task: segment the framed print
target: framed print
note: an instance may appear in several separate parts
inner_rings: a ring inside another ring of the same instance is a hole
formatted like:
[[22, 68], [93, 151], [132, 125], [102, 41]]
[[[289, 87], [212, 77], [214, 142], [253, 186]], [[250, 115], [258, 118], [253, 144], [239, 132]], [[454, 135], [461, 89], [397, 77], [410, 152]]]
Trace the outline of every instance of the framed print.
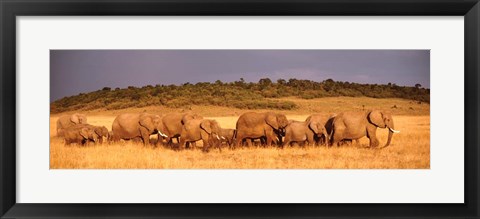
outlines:
[[409, 218], [432, 217], [479, 218], [478, 91], [479, 1], [385, 1], [385, 2], [357, 1], [276, 1], [219, 2], [165, 1], [130, 2], [126, 1], [3, 1], [0, 5], [2, 13], [1, 169], [1, 213], [4, 218], [31, 217], [282, 217], [405, 217]]

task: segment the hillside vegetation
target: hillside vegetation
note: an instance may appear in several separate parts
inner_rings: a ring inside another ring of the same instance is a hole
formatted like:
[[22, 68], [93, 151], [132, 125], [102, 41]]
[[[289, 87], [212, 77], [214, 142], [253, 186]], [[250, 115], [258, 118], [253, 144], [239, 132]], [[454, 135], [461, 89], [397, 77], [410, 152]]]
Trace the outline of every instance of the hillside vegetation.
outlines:
[[344, 82], [337, 82], [330, 79], [321, 82], [293, 79], [286, 80], [280, 79], [274, 82], [267, 78], [263, 78], [257, 83], [247, 83], [242, 78], [238, 81], [226, 83], [218, 81], [214, 83], [204, 82], [193, 84], [187, 83], [180, 85], [150, 85], [139, 88], [131, 86], [124, 89], [117, 88], [113, 89], [106, 87], [100, 90], [63, 98], [51, 103], [51, 113], [59, 113], [69, 111], [88, 111], [101, 109], [108, 110], [117, 110], [136, 107], [141, 108], [152, 106], [161, 106], [171, 108], [187, 108], [191, 106], [213, 106], [243, 109], [293, 110], [299, 108], [299, 104], [289, 99], [309, 99], [344, 96], [349, 97], [398, 98], [410, 100], [420, 103], [430, 103], [430, 90], [422, 87], [418, 83], [414, 87], [400, 86], [390, 83], [385, 85], [373, 84], [363, 84]]

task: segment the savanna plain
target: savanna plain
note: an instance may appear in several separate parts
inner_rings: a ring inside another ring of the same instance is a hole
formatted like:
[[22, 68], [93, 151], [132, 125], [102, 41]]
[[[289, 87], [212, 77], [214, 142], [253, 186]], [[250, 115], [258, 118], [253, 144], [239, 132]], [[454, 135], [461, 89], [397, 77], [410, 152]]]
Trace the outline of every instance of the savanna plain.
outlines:
[[[122, 141], [115, 144], [107, 143], [84, 146], [76, 145], [64, 145], [63, 139], [56, 136], [56, 122], [59, 116], [74, 112], [66, 112], [50, 115], [50, 169], [57, 169], [366, 169], [430, 169], [430, 105], [426, 103], [402, 99], [380, 99], [364, 97], [329, 97], [305, 100], [296, 98], [286, 98], [299, 106], [296, 110], [272, 110], [286, 115], [288, 119], [303, 121], [311, 114], [316, 113], [332, 114], [348, 111], [359, 111], [373, 109], [387, 110], [392, 113], [396, 129], [402, 131], [394, 135], [390, 146], [382, 149], [368, 147], [368, 137], [363, 137], [358, 144], [345, 145], [328, 147], [324, 146], [309, 146], [293, 145], [282, 148], [274, 146], [268, 147], [259, 146], [230, 148], [225, 145], [221, 151], [214, 149], [207, 153], [201, 151], [202, 143], [198, 142], [196, 148], [183, 150], [173, 150], [167, 146], [145, 146], [140, 142]], [[110, 110], [100, 109], [81, 112], [87, 115], [89, 124], [105, 126], [110, 130], [113, 121], [117, 115], [126, 112], [146, 112], [158, 114], [164, 114], [172, 112], [195, 112], [207, 118], [217, 120], [222, 128], [234, 128], [240, 114], [250, 111], [262, 112], [268, 110], [246, 110], [234, 108], [213, 106], [195, 106], [187, 108], [170, 108], [159, 106], [140, 107], [117, 110]], [[381, 147], [387, 142], [388, 129], [377, 129], [377, 135]], [[152, 135], [152, 142], [156, 137]]]

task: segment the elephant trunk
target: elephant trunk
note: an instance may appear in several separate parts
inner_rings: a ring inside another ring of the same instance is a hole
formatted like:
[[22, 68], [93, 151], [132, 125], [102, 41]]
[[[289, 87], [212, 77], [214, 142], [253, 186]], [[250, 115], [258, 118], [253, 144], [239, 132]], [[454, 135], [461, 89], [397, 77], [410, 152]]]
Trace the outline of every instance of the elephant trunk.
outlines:
[[328, 148], [329, 145], [329, 141], [330, 142], [329, 136], [326, 130], [325, 131], [324, 129], [323, 134], [325, 137], [325, 144]]
[[390, 145], [393, 134], [393, 132], [389, 130], [388, 138], [387, 142], [384, 147], [386, 147]]
[[386, 147], [390, 145], [392, 137], [394, 133], [399, 133], [400, 131], [395, 130], [393, 124], [389, 125], [391, 126], [387, 126], [389, 131], [388, 138], [387, 142], [384, 147]]

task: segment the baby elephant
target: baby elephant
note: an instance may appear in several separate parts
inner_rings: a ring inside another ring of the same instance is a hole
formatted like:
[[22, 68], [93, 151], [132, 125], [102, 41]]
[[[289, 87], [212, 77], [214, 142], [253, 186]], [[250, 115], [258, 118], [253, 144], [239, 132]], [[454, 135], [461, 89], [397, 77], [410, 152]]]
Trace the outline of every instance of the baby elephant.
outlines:
[[213, 120], [203, 119], [194, 119], [186, 122], [183, 127], [180, 137], [180, 142], [179, 147], [185, 147], [187, 143], [195, 142], [201, 140], [203, 141], [203, 151], [208, 152], [210, 146], [216, 145], [221, 151], [219, 146], [220, 144], [219, 140], [222, 139], [219, 137], [220, 131], [220, 127], [217, 121]]
[[292, 142], [298, 142], [296, 143], [304, 142], [306, 141], [308, 145], [313, 144], [314, 144], [314, 137], [315, 133], [310, 129], [308, 125], [309, 123], [307, 122], [293, 121], [286, 127], [285, 132], [285, 138], [283, 143], [282, 146], [288, 145]]
[[222, 143], [226, 143], [230, 148], [233, 145], [236, 131], [235, 129], [223, 129], [223, 127], [220, 131], [219, 138], [220, 136], [220, 140]]
[[103, 142], [104, 137], [106, 141], [108, 141], [110, 137], [110, 133], [106, 127], [104, 126], [96, 126], [88, 124], [81, 124], [76, 126], [81, 127], [85, 127], [93, 130], [94, 132], [97, 136], [98, 141], [101, 145]]
[[65, 145], [69, 145], [73, 143], [79, 144], [80, 145], [84, 145], [90, 141], [96, 142], [98, 139], [97, 135], [94, 131], [93, 129], [87, 127], [79, 126], [74, 126], [64, 130], [64, 133]]

